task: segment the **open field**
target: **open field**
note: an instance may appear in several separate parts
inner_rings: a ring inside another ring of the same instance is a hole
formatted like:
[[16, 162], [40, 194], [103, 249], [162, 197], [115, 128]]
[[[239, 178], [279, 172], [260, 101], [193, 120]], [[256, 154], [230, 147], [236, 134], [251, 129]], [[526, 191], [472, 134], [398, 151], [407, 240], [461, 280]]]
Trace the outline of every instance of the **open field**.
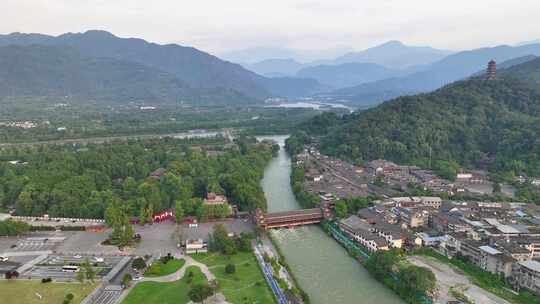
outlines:
[[407, 260], [417, 266], [425, 267], [433, 271], [437, 279], [438, 291], [437, 298], [440, 302], [445, 303], [451, 300], [455, 300], [452, 294], [452, 290], [458, 291], [475, 303], [492, 304], [508, 304], [511, 303], [473, 284], [464, 274], [460, 273], [450, 266], [439, 261], [434, 258], [425, 256], [411, 256]]
[[[199, 254], [192, 256], [196, 260], [207, 265], [209, 269], [216, 277], [219, 283], [220, 290], [225, 296], [228, 301], [236, 304], [253, 303], [263, 304], [266, 303], [275, 303], [274, 297], [265, 280], [255, 257], [252, 252], [246, 253], [241, 252], [229, 257], [215, 254]], [[230, 263], [236, 265], [236, 272], [233, 274], [227, 274], [225, 271], [225, 266]]]
[[[198, 267], [191, 266], [187, 268], [186, 275], [181, 279], [175, 282], [157, 283], [159, 282], [144, 282], [137, 284], [122, 303], [123, 304], [146, 304], [150, 303], [169, 304], [184, 304], [189, 302], [188, 293], [191, 285], [207, 281], [206, 278], [202, 273]], [[188, 282], [188, 274], [191, 270], [193, 277], [190, 284]]]
[[154, 277], [165, 276], [174, 273], [180, 269], [185, 264], [185, 260], [183, 259], [174, 259], [164, 264], [159, 260], [158, 260], [151, 265], [145, 273], [144, 275], [148, 277]]
[[[40, 281], [32, 280], [15, 280], [11, 281], [5, 280], [0, 280], [0, 302], [5, 303], [43, 304], [57, 304], [62, 303], [66, 295], [71, 293], [75, 296], [72, 303], [79, 303], [96, 288], [97, 284], [62, 283], [41, 283]], [[41, 301], [36, 295], [38, 292], [42, 297]]]

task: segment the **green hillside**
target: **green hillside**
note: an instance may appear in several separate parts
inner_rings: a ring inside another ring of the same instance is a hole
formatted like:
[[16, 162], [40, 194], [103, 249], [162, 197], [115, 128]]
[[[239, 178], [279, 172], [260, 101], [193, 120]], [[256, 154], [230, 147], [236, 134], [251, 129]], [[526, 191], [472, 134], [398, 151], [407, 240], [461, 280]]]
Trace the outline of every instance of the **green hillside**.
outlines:
[[[540, 177], [540, 91], [537, 82], [540, 69], [539, 59], [500, 72], [499, 80], [489, 81], [478, 78], [457, 82], [431, 93], [398, 98], [384, 103], [375, 108], [343, 117], [321, 117], [305, 125], [303, 129], [309, 134], [322, 134], [321, 143], [321, 150], [325, 153], [356, 161], [363, 161], [382, 158], [404, 163], [412, 163], [443, 170], [457, 167], [457, 163], [464, 167], [487, 168], [499, 172], [524, 173]], [[300, 131], [292, 142], [303, 139]]]
[[224, 89], [228, 92], [234, 91], [254, 99], [262, 100], [274, 96], [303, 96], [319, 92], [325, 88], [314, 79], [285, 78], [287, 77], [270, 78], [264, 77], [245, 69], [239, 65], [222, 60], [212, 55], [192, 47], [187, 47], [174, 44], [162, 45], [135, 38], [121, 38], [105, 31], [92, 30], [82, 33], [67, 33], [56, 37], [38, 34], [31, 34], [15, 33], [8, 35], [0, 35], [0, 46], [16, 45], [25, 46], [36, 45], [55, 46], [64, 48], [70, 47], [87, 57], [98, 58], [110, 58], [121, 61], [134, 63], [167, 73], [193, 88], [200, 89]]
[[162, 102], [182, 100], [194, 103], [217, 103], [231, 101], [239, 103], [251, 100], [234, 91], [225, 89], [193, 89], [169, 73], [150, 67], [136, 63], [111, 58], [89, 57], [82, 55], [74, 49], [67, 47], [46, 46], [40, 45], [19, 46], [11, 45], [0, 48], [0, 97], [35, 96], [47, 96], [68, 97], [74, 100], [80, 99], [127, 102], [134, 101], [157, 101]]

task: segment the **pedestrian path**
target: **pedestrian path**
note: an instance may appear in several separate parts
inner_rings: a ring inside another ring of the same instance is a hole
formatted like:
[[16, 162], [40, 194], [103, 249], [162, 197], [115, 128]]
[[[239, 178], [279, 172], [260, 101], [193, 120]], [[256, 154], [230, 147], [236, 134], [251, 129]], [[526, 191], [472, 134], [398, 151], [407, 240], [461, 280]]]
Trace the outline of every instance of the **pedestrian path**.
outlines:
[[113, 285], [109, 285], [100, 291], [91, 302], [87, 303], [90, 304], [115, 304], [122, 294], [123, 290], [121, 286]]
[[184, 275], [187, 268], [191, 266], [195, 266], [200, 268], [202, 272], [206, 277], [208, 281], [216, 279], [213, 273], [211, 273], [207, 266], [194, 260], [192, 257], [188, 256], [181, 257], [186, 261], [182, 268], [181, 268], [176, 272], [172, 274], [164, 276], [158, 277], [146, 277], [136, 283], [143, 282], [150, 282], [148, 281], [157, 282], [173, 282], [181, 279]]
[[123, 290], [121, 294], [116, 300], [115, 302], [109, 303], [121, 303], [127, 296], [131, 290], [138, 284], [142, 282], [158, 282], [162, 283], [169, 282], [174, 282], [179, 280], [183, 278], [187, 269], [191, 266], [199, 267], [201, 271], [206, 277], [209, 282], [216, 279], [215, 275], [210, 271], [206, 265], [196, 261], [192, 257], [188, 256], [179, 256], [176, 258], [181, 258], [185, 260], [185, 264], [179, 270], [172, 274], [164, 276], [158, 277], [146, 277], [139, 281], [134, 281], [132, 287], [128, 289]]

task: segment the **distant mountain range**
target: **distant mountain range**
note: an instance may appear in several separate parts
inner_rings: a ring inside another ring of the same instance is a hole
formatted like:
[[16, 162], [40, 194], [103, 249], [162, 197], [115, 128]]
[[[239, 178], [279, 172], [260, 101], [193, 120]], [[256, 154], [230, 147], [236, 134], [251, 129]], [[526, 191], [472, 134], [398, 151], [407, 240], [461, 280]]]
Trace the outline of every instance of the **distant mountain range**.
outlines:
[[[150, 67], [169, 73], [191, 87], [197, 89], [212, 89], [219, 88], [236, 91], [246, 96], [260, 100], [274, 96], [282, 96], [287, 97], [304, 96], [322, 90], [324, 87], [314, 81], [290, 78], [283, 79], [267, 78], [247, 70], [239, 65], [224, 61], [214, 56], [191, 47], [186, 47], [173, 44], [161, 45], [134, 38], [119, 38], [110, 33], [103, 31], [90, 31], [83, 33], [70, 33], [62, 35], [56, 37], [38, 34], [25, 34], [17, 33], [0, 36], [0, 45], [27, 45], [38, 44], [42, 45], [71, 47], [83, 55], [96, 58], [103, 57], [141, 64]], [[283, 92], [287, 92], [293, 95], [287, 95]]]
[[489, 60], [493, 59], [498, 62], [502, 62], [520, 57], [532, 55], [536, 56], [540, 55], [540, 44], [530, 44], [518, 47], [502, 46], [465, 51], [450, 55], [423, 68], [422, 70], [403, 77], [396, 77], [363, 84], [338, 90], [328, 93], [324, 93], [318, 96], [332, 99], [347, 100], [356, 105], [362, 105], [378, 103], [393, 98], [400, 96], [432, 91], [452, 82], [458, 80], [468, 77], [479, 71], [484, 70]]
[[364, 83], [405, 75], [408, 72], [401, 70], [390, 69], [378, 64], [370, 63], [342, 63], [344, 64], [332, 65], [320, 65], [303, 68], [296, 73], [296, 77], [311, 78], [316, 80], [321, 83], [329, 85], [335, 88], [341, 88], [353, 86]]
[[282, 59], [290, 59], [302, 63], [308, 63], [323, 60], [331, 60], [355, 50], [353, 48], [344, 46], [345, 47], [337, 47], [329, 49], [297, 49], [274, 47], [258, 47], [236, 50], [229, 51], [219, 54], [219, 57], [229, 61], [245, 65], [253, 64], [267, 60]]
[[[283, 97], [291, 99], [302, 97], [311, 97], [345, 101], [358, 106], [377, 103], [393, 97], [431, 91], [456, 80], [462, 79], [484, 69], [488, 60], [493, 59], [499, 62], [515, 59], [517, 63], [530, 55], [540, 55], [540, 44], [528, 43], [517, 47], [502, 46], [455, 53], [428, 47], [407, 46], [400, 42], [393, 41], [358, 52], [352, 52], [346, 48], [318, 51], [306, 51], [258, 48], [250, 58], [244, 51], [229, 53], [229, 57], [244, 55], [247, 62], [264, 54], [283, 54], [291, 57], [279, 59], [270, 59], [242, 66], [236, 63], [229, 62], [197, 49], [173, 44], [162, 45], [135, 38], [121, 38], [104, 31], [88, 31], [84, 33], [69, 33], [58, 36], [16, 33], [0, 36], [1, 60], [4, 83], [0, 84], [0, 96], [14, 96], [40, 94], [57, 96], [70, 95], [88, 98], [173, 100], [178, 99], [209, 103], [213, 100], [220, 103], [257, 103], [271, 97]], [[320, 60], [307, 63], [294, 58], [300, 56], [314, 58], [336, 55], [335, 59]], [[99, 79], [101, 73], [108, 74]], [[13, 46], [23, 47], [16, 50]]]
[[287, 58], [289, 59], [269, 59], [261, 61], [256, 63], [250, 64], [244, 64], [243, 66], [247, 69], [261, 75], [268, 77], [290, 77], [296, 75], [298, 71], [311, 65], [303, 64], [293, 59]]
[[366, 63], [375, 63], [392, 69], [406, 68], [417, 65], [423, 65], [435, 62], [453, 53], [452, 51], [435, 49], [430, 47], [407, 46], [398, 41], [390, 41], [381, 45], [358, 52], [352, 52], [339, 57], [333, 61], [334, 64], [349, 63], [349, 62]]
[[68, 97], [77, 100], [100, 100], [112, 102], [119, 101], [140, 101], [151, 100], [174, 101], [181, 100], [196, 103], [254, 103], [253, 99], [231, 90], [221, 89], [194, 89], [171, 74], [160, 70], [137, 63], [106, 57], [91, 57], [81, 54], [74, 48], [61, 46], [33, 45], [11, 45], [0, 47], [0, 97], [13, 96], [41, 96]]
[[[401, 69], [407, 70], [420, 68], [419, 66], [426, 65], [441, 59], [452, 53], [451, 51], [434, 49], [430, 47], [407, 46], [399, 41], [389, 41], [389, 42], [361, 51], [350, 51], [332, 59], [325, 59], [319, 58], [310, 62], [302, 63], [300, 61], [293, 59], [294, 52], [288, 52], [276, 53], [276, 55], [291, 56], [289, 57], [279, 57], [266, 59], [258, 62], [247, 64], [243, 63], [244, 67], [259, 74], [267, 76], [301, 76], [298, 72], [302, 69], [313, 68], [322, 65], [321, 69], [330, 69], [325, 66], [340, 66], [344, 64], [357, 63], [363, 63], [376, 64], [386, 68], [394, 70]], [[337, 69], [328, 72], [338, 71], [342, 77], [349, 72]], [[359, 84], [362, 82], [354, 82], [354, 77], [350, 80], [344, 80], [344, 82]], [[326, 78], [333, 77], [329, 73]], [[326, 82], [327, 86], [332, 83]]]
[[516, 44], [516, 46], [521, 46], [531, 44], [540, 44], [540, 39], [538, 39], [534, 40], [526, 41]]

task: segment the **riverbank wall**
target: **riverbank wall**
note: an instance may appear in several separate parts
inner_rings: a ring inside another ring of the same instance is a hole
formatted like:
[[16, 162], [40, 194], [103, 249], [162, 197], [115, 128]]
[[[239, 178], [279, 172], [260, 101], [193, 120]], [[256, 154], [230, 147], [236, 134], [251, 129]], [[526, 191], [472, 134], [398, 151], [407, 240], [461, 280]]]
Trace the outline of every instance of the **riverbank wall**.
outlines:
[[290, 267], [283, 253], [281, 248], [278, 243], [273, 237], [269, 231], [267, 231], [266, 234], [268, 238], [272, 244], [277, 254], [278, 254], [279, 262], [287, 271], [295, 286], [298, 291], [298, 296], [300, 296], [305, 304], [311, 304], [309, 296], [303, 289], [291, 268]]

